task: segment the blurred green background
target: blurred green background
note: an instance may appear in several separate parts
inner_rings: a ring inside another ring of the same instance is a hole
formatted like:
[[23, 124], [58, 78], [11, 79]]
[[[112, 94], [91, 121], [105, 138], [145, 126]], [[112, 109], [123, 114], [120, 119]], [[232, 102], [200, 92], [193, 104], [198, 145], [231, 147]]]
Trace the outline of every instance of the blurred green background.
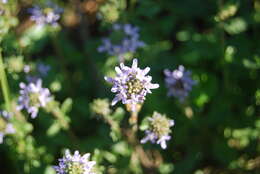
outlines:
[[[260, 168], [260, 65], [260, 1], [256, 0], [81, 0], [65, 0], [56, 1], [64, 10], [60, 22], [60, 27], [56, 28], [48, 26], [39, 29], [29, 19], [28, 8], [39, 1], [25, 0], [9, 0], [8, 5], [0, 6], [8, 11], [0, 17], [0, 34], [4, 60], [7, 68], [7, 73], [11, 96], [14, 104], [18, 96], [19, 82], [24, 81], [25, 76], [19, 66], [41, 62], [51, 66], [51, 70], [43, 80], [44, 87], [49, 87], [57, 102], [62, 104], [66, 118], [70, 120], [70, 130], [62, 130], [57, 121], [48, 112], [40, 111], [39, 116], [33, 120], [26, 116], [26, 123], [19, 129], [20, 135], [8, 136], [0, 146], [0, 173], [7, 174], [29, 173], [34, 174], [50, 174], [55, 173], [51, 167], [57, 164], [57, 159], [61, 156], [63, 148], [77, 149], [83, 152], [91, 152], [94, 160], [98, 162], [99, 169], [105, 173], [143, 173], [139, 166], [129, 165], [131, 158], [131, 149], [125, 141], [119, 138], [111, 139], [111, 128], [102, 119], [91, 112], [90, 105], [95, 98], [107, 98], [112, 99], [113, 95], [110, 91], [110, 85], [105, 82], [103, 77], [114, 73], [114, 66], [118, 64], [117, 58], [97, 51], [97, 47], [101, 44], [101, 38], [109, 36], [112, 23], [129, 23], [140, 27], [140, 39], [146, 43], [145, 47], [130, 55], [126, 64], [130, 66], [132, 57], [137, 57], [141, 68], [150, 67], [154, 83], [160, 83], [160, 88], [155, 90], [147, 98], [139, 115], [139, 123], [146, 116], [150, 115], [155, 111], [167, 114], [170, 119], [175, 119], [175, 125], [172, 129], [172, 139], [168, 143], [168, 150], [161, 150], [157, 145], [145, 144], [143, 148], [157, 150], [164, 158], [159, 168], [149, 173], [198, 174], [260, 174]], [[171, 70], [175, 69], [179, 65], [183, 65], [192, 72], [192, 78], [198, 82], [194, 87], [185, 103], [179, 103], [176, 98], [167, 97], [167, 90], [165, 86], [163, 70], [167, 68]], [[123, 119], [122, 126], [129, 116], [121, 104], [117, 104], [112, 110], [116, 110], [115, 115]], [[138, 131], [138, 139], [142, 138], [144, 134]], [[2, 106], [5, 101], [1, 100]]]

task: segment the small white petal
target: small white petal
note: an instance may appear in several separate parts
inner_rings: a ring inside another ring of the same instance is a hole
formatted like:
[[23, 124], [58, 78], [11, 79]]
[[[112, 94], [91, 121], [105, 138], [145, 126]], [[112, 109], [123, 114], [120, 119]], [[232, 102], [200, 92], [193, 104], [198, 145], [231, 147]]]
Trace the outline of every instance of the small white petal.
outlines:
[[105, 76], [104, 78], [107, 82], [112, 83], [114, 82], [114, 79], [110, 77]]
[[174, 120], [169, 120], [170, 126], [174, 126], [175, 123]]
[[132, 69], [136, 69], [138, 65], [138, 60], [136, 59], [134, 59], [132, 65]]
[[119, 67], [115, 67], [115, 70], [117, 74], [121, 74], [122, 72], [120, 68]]
[[0, 144], [4, 143], [3, 142], [4, 134], [0, 132]]
[[166, 149], [167, 147], [165, 140], [164, 142], [163, 140], [160, 144], [162, 148], [162, 149]]
[[149, 87], [150, 89], [154, 89], [159, 88], [159, 84], [150, 84]]
[[112, 101], [111, 105], [114, 106], [117, 102], [121, 100], [121, 98], [117, 95]]
[[146, 75], [150, 70], [149, 66], [148, 68], [147, 66], [143, 71], [143, 75]]

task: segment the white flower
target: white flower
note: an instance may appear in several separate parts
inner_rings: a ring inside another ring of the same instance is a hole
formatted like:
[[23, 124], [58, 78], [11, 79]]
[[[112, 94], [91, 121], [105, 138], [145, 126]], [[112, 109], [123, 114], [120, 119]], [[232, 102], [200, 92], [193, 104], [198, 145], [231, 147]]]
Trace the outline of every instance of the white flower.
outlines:
[[43, 80], [39, 79], [34, 83], [35, 82], [31, 82], [27, 85], [24, 83], [20, 83], [20, 95], [18, 99], [18, 104], [17, 109], [20, 110], [24, 109], [25, 108], [32, 118], [35, 118], [37, 116], [39, 108], [41, 107], [45, 107], [47, 103], [51, 100], [50, 93], [48, 89], [42, 87], [42, 81]]
[[171, 139], [171, 136], [168, 134], [172, 132], [171, 131], [170, 126], [171, 128], [174, 124], [174, 122], [173, 120], [169, 120], [165, 115], [161, 115], [160, 113], [154, 112], [152, 117], [150, 117], [148, 118], [149, 122], [149, 126], [148, 128], [145, 132], [146, 135], [145, 136], [140, 142], [143, 144], [149, 141], [152, 143], [160, 144], [160, 145], [162, 149], [167, 149], [167, 144], [165, 143]]
[[147, 94], [147, 93], [151, 93], [151, 89], [155, 89], [159, 87], [159, 84], [153, 84], [151, 83], [152, 77], [147, 75], [151, 68], [147, 67], [143, 70], [139, 68], [138, 69], [138, 64], [137, 59], [134, 59], [133, 62], [132, 67], [125, 66], [122, 62], [119, 67], [115, 67], [116, 75], [115, 79], [110, 77], [105, 77], [105, 80], [113, 84], [111, 91], [116, 94], [116, 95], [112, 102], [112, 105], [114, 105], [121, 100], [123, 104], [130, 104], [134, 106], [139, 103], [143, 103]]
[[95, 174], [95, 172], [93, 172], [93, 166], [97, 163], [94, 161], [89, 161], [90, 154], [88, 153], [81, 156], [77, 150], [76, 152], [75, 150], [74, 155], [71, 155], [70, 151], [68, 150], [65, 151], [65, 155], [63, 158], [59, 159], [59, 164], [58, 166], [54, 166], [55, 171], [56, 169], [57, 174]]

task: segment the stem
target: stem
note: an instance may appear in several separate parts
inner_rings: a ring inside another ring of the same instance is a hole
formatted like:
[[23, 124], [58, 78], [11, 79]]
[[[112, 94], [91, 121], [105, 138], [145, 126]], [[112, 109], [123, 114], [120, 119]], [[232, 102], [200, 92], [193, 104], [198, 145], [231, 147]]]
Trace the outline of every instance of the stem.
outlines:
[[59, 121], [62, 127], [66, 132], [73, 143], [73, 145], [76, 147], [74, 148], [79, 148], [79, 140], [72, 130], [70, 129], [68, 121], [65, 119], [64, 118], [66, 117], [62, 111], [61, 111], [59, 107], [54, 108], [51, 112], [56, 119], [57, 117], [58, 123]]
[[130, 111], [130, 115], [131, 114], [129, 119], [129, 123], [132, 128], [133, 132], [136, 133], [138, 128], [137, 122], [138, 124], [138, 114], [141, 109], [142, 105], [143, 104], [126, 104], [126, 108], [129, 113]]
[[[225, 60], [225, 55], [226, 41], [224, 29], [224, 23], [222, 20], [219, 23], [218, 29], [219, 31], [220, 45], [221, 51], [220, 49], [221, 53], [221, 66], [227, 66]], [[227, 68], [223, 68], [222, 75], [223, 73], [224, 85], [227, 89], [229, 85], [228, 76], [228, 68], [226, 67]], [[219, 0], [218, 3], [218, 8], [220, 12], [222, 8], [223, 9], [224, 4], [224, 0]]]
[[66, 56], [63, 52], [63, 50], [59, 42], [59, 39], [57, 33], [51, 33], [51, 39], [54, 50], [57, 55], [57, 57], [59, 60], [59, 62], [60, 68], [64, 75], [66, 80], [70, 81], [72, 83], [68, 83], [67, 89], [70, 95], [72, 96], [74, 95], [74, 91], [71, 84], [73, 84], [73, 78], [70, 76], [72, 76], [71, 72], [68, 71], [67, 66]]
[[0, 47], [0, 78], [2, 90], [5, 102], [6, 108], [9, 112], [11, 110], [10, 99], [9, 90], [7, 78], [5, 72], [5, 68], [3, 62], [1, 51], [2, 51]]
[[126, 107], [127, 111], [131, 113], [129, 120], [129, 123], [131, 127], [131, 129], [123, 130], [122, 128], [122, 132], [125, 133], [127, 142], [131, 145], [133, 149], [133, 153], [132, 154], [131, 159], [138, 158], [144, 171], [149, 171], [150, 174], [152, 174], [156, 173], [156, 169], [158, 168], [158, 164], [156, 164], [156, 161], [159, 162], [159, 166], [161, 164], [162, 158], [160, 154], [158, 156], [158, 154], [154, 156], [150, 153], [144, 150], [142, 146], [140, 144], [138, 139], [136, 135], [137, 134], [138, 126], [138, 118], [139, 110], [140, 112], [142, 106], [141, 104], [137, 104], [134, 106], [130, 104], [127, 104]]
[[137, 123], [138, 117], [138, 112], [131, 112], [131, 115], [129, 119], [129, 123], [132, 128], [134, 134], [135, 132], [136, 134], [138, 127]]

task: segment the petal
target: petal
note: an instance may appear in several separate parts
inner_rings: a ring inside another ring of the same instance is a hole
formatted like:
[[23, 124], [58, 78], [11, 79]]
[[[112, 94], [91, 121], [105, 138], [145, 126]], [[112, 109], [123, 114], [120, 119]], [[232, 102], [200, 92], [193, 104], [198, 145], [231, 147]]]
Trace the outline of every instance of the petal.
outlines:
[[150, 70], [149, 66], [148, 68], [147, 66], [143, 71], [143, 75], [146, 75]]
[[164, 73], [166, 76], [171, 76], [171, 74], [172, 74], [170, 70], [166, 69], [165, 68]]
[[114, 79], [110, 77], [105, 76], [104, 78], [107, 82], [112, 83], [114, 82]]
[[167, 148], [166, 141], [162, 141], [160, 144], [162, 148], [162, 149], [166, 149]]
[[112, 92], [114, 93], [118, 91], [118, 87], [112, 87], [111, 89], [111, 93]]
[[174, 126], [175, 123], [174, 120], [169, 120], [170, 126]]
[[149, 87], [150, 89], [154, 89], [159, 88], [159, 84], [150, 84]]
[[148, 138], [150, 137], [146, 136], [142, 139], [141, 139], [140, 143], [143, 144], [144, 144], [150, 139]]
[[132, 65], [132, 69], [136, 69], [138, 65], [138, 60], [136, 59], [134, 59]]
[[121, 74], [122, 72], [120, 68], [116, 66], [115, 69], [115, 70], [117, 74]]
[[0, 132], [0, 144], [4, 143], [3, 142], [3, 140], [4, 134]]
[[19, 84], [20, 88], [24, 89], [26, 87], [25, 83], [22, 82]]
[[114, 106], [117, 102], [121, 100], [121, 97], [118, 95], [116, 95], [116, 96], [112, 101], [111, 105]]

